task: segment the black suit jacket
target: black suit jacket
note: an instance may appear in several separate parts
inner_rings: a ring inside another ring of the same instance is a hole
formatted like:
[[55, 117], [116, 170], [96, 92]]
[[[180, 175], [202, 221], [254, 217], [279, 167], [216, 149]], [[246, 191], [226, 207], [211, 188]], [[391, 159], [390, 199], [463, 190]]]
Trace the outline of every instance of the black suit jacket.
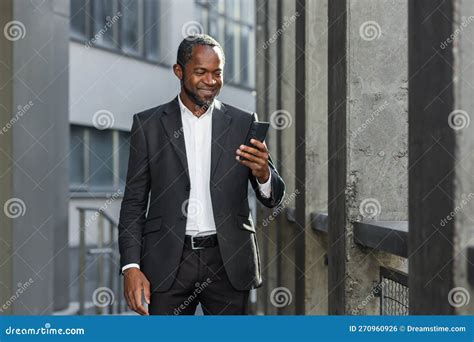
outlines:
[[[182, 254], [186, 223], [186, 210], [183, 204], [188, 200], [191, 186], [189, 177], [180, 108], [177, 97], [170, 102], [134, 115], [131, 136], [130, 154], [124, 196], [121, 206], [119, 225], [119, 246], [121, 267], [129, 263], [138, 263], [151, 284], [151, 290], [161, 292], [170, 289], [176, 274]], [[269, 163], [271, 170], [271, 197], [267, 199], [261, 196], [256, 179], [249, 168], [238, 163], [235, 159], [237, 147], [244, 142], [252, 122], [258, 119], [256, 114], [242, 110], [216, 100], [212, 117], [212, 135], [210, 192], [219, 245], [225, 268], [232, 285], [238, 290], [246, 290], [260, 286], [262, 282], [260, 260], [254, 225], [249, 209], [248, 197], [248, 181], [250, 181], [258, 199], [265, 206], [271, 208], [277, 206], [284, 197], [285, 185], [270, 159]]]

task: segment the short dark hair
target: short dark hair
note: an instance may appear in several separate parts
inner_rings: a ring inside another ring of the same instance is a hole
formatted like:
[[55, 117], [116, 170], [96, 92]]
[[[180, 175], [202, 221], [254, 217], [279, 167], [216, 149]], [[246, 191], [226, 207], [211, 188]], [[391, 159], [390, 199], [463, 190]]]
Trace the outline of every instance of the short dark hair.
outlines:
[[201, 45], [213, 47], [217, 47], [221, 50], [222, 54], [223, 62], [225, 62], [225, 58], [224, 51], [220, 44], [216, 40], [210, 36], [206, 34], [197, 34], [191, 35], [183, 39], [179, 46], [177, 56], [177, 64], [179, 65], [184, 69], [185, 64], [191, 59], [192, 55], [193, 47], [197, 45]]

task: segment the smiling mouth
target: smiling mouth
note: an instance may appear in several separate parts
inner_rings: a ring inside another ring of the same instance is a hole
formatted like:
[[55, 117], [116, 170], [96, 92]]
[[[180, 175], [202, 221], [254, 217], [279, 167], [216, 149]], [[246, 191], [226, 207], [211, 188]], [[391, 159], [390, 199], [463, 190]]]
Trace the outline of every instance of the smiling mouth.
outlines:
[[199, 89], [200, 92], [211, 95], [212, 94], [213, 94], [217, 91], [214, 89]]

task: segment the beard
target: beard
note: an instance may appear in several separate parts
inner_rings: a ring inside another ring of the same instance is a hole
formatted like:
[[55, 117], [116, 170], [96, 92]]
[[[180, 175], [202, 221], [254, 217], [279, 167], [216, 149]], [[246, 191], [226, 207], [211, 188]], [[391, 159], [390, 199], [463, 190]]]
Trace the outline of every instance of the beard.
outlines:
[[[208, 100], [203, 99], [198, 96], [195, 92], [187, 87], [183, 80], [181, 80], [181, 85], [183, 89], [186, 94], [191, 100], [195, 105], [203, 109], [207, 110], [207, 109], [212, 103], [214, 99], [218, 94], [220, 92], [217, 92], [215, 96]], [[185, 79], [185, 76], [183, 72], [183, 79]]]
[[199, 96], [186, 86], [183, 81], [182, 86], [184, 91], [194, 104], [200, 107], [202, 107], [209, 106], [212, 101], [213, 100], [208, 101], [202, 100], [204, 99], [199, 98]]

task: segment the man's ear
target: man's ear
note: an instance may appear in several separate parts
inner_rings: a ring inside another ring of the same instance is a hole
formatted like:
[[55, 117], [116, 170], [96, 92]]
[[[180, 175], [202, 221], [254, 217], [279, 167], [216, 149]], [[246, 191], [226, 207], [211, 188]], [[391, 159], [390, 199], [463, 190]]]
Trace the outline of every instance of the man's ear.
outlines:
[[175, 64], [174, 63], [173, 68], [174, 73], [178, 79], [182, 81], [183, 79], [183, 72], [182, 68], [179, 64]]

